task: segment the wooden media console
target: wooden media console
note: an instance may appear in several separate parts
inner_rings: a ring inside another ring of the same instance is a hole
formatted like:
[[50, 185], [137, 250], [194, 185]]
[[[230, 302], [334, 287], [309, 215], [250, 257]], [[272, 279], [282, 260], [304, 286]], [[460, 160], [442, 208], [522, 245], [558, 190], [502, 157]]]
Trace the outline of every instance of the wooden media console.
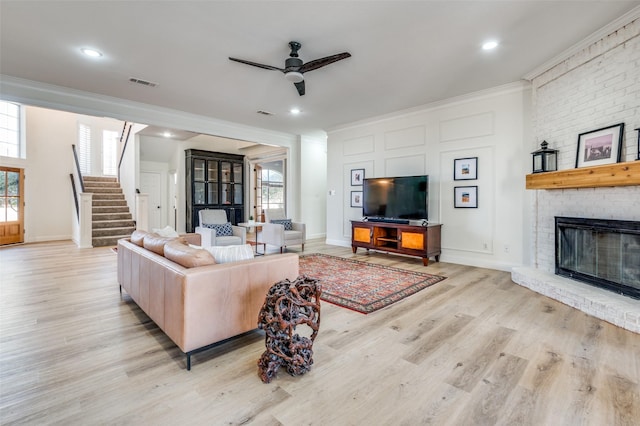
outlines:
[[358, 247], [388, 252], [403, 254], [422, 258], [424, 267], [428, 265], [429, 257], [434, 257], [438, 263], [441, 252], [441, 224], [431, 224], [424, 226], [383, 222], [374, 222], [352, 221], [352, 252], [356, 253]]

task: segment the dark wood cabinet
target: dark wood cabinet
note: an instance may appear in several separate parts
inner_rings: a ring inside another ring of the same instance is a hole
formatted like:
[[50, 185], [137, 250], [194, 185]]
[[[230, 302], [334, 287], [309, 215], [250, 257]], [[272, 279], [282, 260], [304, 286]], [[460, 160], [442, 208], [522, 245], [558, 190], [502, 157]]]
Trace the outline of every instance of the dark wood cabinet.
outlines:
[[441, 224], [430, 224], [426, 226], [417, 226], [405, 224], [378, 222], [372, 222], [352, 221], [352, 250], [355, 254], [358, 247], [402, 254], [423, 258], [423, 265], [427, 267], [430, 257], [434, 257], [438, 262], [441, 252]]
[[244, 156], [240, 155], [190, 149], [185, 151], [186, 163], [186, 232], [193, 232], [198, 224], [198, 212], [203, 209], [222, 209], [226, 211], [228, 220], [234, 225], [244, 221], [245, 202], [244, 197]]

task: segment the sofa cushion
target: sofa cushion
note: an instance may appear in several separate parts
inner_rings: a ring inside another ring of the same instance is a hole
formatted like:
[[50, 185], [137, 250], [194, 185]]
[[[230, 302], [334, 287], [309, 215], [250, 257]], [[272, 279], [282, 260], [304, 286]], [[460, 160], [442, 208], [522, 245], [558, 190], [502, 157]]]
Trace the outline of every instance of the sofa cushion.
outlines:
[[203, 224], [203, 227], [213, 229], [216, 231], [216, 237], [221, 236], [232, 236], [233, 234], [233, 230], [232, 226], [230, 222], [226, 222], [228, 223], [220, 224]]
[[171, 226], [167, 226], [163, 228], [153, 228], [152, 231], [157, 234], [163, 237], [169, 237], [173, 238], [174, 237], [178, 237], [179, 235]]
[[195, 248], [176, 239], [165, 244], [164, 247], [164, 257], [184, 267], [189, 268], [201, 266], [211, 265], [216, 263], [214, 258], [211, 253], [203, 249]]
[[186, 240], [182, 237], [172, 238], [162, 237], [157, 234], [151, 233], [145, 235], [143, 241], [143, 247], [148, 250], [153, 252], [159, 255], [164, 256], [164, 248], [165, 244], [171, 241], [179, 241], [186, 244]]
[[243, 260], [252, 259], [254, 255], [251, 245], [247, 244], [243, 245], [217, 246], [206, 247], [205, 250], [212, 254], [215, 259], [216, 263], [225, 263]]
[[130, 240], [132, 243], [137, 245], [141, 247], [143, 247], [143, 242], [144, 238], [148, 233], [149, 232], [139, 230], [135, 230], [131, 235]]
[[284, 225], [284, 230], [292, 230], [292, 223], [291, 219], [273, 219], [275, 220], [271, 220], [271, 223]]

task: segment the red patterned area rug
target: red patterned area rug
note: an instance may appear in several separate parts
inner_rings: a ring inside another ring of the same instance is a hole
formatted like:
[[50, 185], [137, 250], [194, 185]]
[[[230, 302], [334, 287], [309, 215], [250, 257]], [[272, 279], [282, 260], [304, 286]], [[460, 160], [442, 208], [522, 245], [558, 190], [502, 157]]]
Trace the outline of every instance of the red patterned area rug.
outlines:
[[322, 287], [321, 299], [336, 305], [344, 307], [366, 314], [370, 313], [385, 307], [445, 279], [445, 277], [384, 266], [322, 254], [312, 254], [299, 256], [300, 273], [319, 280]]

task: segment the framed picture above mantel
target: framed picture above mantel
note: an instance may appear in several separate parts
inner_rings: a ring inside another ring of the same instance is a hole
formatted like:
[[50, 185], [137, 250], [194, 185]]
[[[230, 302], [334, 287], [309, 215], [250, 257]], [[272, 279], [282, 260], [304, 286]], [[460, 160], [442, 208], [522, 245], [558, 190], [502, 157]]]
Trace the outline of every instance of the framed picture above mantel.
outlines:
[[620, 123], [614, 125], [582, 133], [578, 135], [576, 159], [576, 168], [601, 165], [610, 164], [620, 162], [622, 141], [624, 130], [624, 123]]

